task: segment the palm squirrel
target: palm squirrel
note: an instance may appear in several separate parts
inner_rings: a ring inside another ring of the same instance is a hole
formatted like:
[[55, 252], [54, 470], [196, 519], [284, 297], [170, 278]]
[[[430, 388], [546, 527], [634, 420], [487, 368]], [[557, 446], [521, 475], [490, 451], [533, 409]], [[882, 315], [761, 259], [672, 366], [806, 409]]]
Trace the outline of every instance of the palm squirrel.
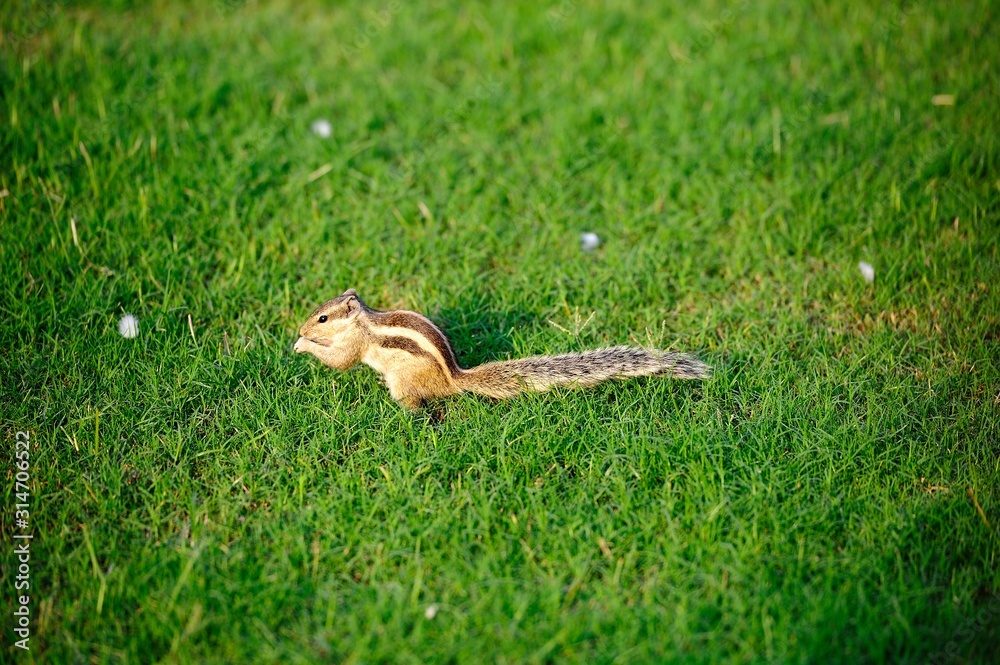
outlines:
[[552, 356], [539, 356], [507, 361], [489, 362], [470, 369], [460, 367], [448, 339], [434, 323], [418, 313], [404, 310], [383, 312], [369, 308], [358, 296], [354, 289], [350, 289], [319, 306], [302, 326], [294, 350], [299, 353], [310, 353], [330, 367], [346, 371], [360, 361], [370, 366], [383, 376], [393, 398], [408, 408], [419, 408], [428, 400], [452, 395], [465, 391], [500, 399], [513, 396], [523, 391], [545, 391], [557, 386], [591, 386], [610, 379], [660, 374], [685, 379], [707, 378], [712, 374], [709, 366], [687, 354], [654, 352], [623, 346]]

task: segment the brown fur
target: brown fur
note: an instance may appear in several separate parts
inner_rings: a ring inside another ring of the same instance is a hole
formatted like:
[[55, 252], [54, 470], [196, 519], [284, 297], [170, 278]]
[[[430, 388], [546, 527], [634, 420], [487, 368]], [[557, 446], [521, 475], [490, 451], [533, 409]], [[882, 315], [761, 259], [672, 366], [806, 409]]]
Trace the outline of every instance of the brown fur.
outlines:
[[712, 374], [709, 366], [687, 354], [654, 352], [625, 346], [552, 356], [539, 356], [509, 361], [490, 362], [467, 370], [461, 368], [444, 333], [426, 317], [411, 311], [380, 312], [367, 307], [350, 288], [342, 295], [319, 306], [303, 325], [294, 349], [300, 353], [310, 353], [331, 367], [346, 370], [358, 362], [370, 365], [383, 376], [393, 398], [411, 408], [422, 406], [425, 401], [467, 391], [499, 399], [509, 398], [523, 391], [545, 391], [558, 386], [591, 386], [612, 379], [652, 375], [663, 375], [686, 379], [707, 378]]

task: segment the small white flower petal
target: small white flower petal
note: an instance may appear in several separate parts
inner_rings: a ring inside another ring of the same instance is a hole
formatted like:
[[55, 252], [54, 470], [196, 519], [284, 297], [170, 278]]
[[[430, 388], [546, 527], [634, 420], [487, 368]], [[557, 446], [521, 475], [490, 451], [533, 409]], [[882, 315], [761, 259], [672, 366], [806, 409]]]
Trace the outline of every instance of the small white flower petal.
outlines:
[[590, 232], [585, 232], [580, 235], [581, 246], [584, 251], [591, 251], [595, 249], [600, 245], [601, 241], [600, 237], [596, 233]]
[[130, 339], [137, 337], [139, 333], [139, 323], [138, 318], [131, 314], [126, 314], [119, 320], [118, 327], [119, 333], [124, 337]]
[[316, 119], [311, 125], [311, 131], [322, 138], [329, 138], [332, 134], [332, 126], [330, 122], [325, 119]]
[[873, 266], [866, 262], [862, 261], [857, 264], [862, 276], [867, 283], [872, 283], [875, 278], [875, 271]]

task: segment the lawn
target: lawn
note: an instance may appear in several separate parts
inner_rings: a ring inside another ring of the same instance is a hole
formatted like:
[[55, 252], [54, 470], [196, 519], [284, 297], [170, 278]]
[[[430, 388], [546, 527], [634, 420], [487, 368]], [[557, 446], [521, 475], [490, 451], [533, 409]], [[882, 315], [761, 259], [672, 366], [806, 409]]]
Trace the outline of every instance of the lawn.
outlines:
[[[207, 1], [196, 3], [4, 3], [0, 18], [0, 433], [4, 442], [3, 662], [231, 662], [291, 663], [998, 662], [1000, 637], [1000, 16], [994, 2], [699, 2], [418, 3], [412, 0], [336, 3]], [[423, 311], [449, 333], [462, 364], [626, 343], [694, 353], [716, 369], [707, 382], [638, 379], [495, 402], [466, 394], [413, 413], [398, 406], [370, 368], [337, 372], [292, 351], [298, 328], [315, 306], [352, 286], [374, 308]], [[128, 312], [140, 318], [137, 338], [120, 336], [117, 322]], [[14, 631], [22, 606], [30, 615], [26, 652]], [[582, 249], [581, 233], [597, 233], [600, 247]], [[14, 548], [30, 543], [26, 574]]]

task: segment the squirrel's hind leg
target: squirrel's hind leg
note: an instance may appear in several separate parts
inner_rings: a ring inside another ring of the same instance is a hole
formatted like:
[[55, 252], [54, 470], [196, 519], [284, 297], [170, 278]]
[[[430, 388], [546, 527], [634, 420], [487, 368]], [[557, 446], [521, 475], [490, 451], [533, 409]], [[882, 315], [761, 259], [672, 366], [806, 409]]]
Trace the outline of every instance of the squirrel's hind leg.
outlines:
[[425, 406], [426, 400], [420, 396], [412, 395], [405, 395], [397, 399], [398, 403], [409, 409], [419, 409]]

